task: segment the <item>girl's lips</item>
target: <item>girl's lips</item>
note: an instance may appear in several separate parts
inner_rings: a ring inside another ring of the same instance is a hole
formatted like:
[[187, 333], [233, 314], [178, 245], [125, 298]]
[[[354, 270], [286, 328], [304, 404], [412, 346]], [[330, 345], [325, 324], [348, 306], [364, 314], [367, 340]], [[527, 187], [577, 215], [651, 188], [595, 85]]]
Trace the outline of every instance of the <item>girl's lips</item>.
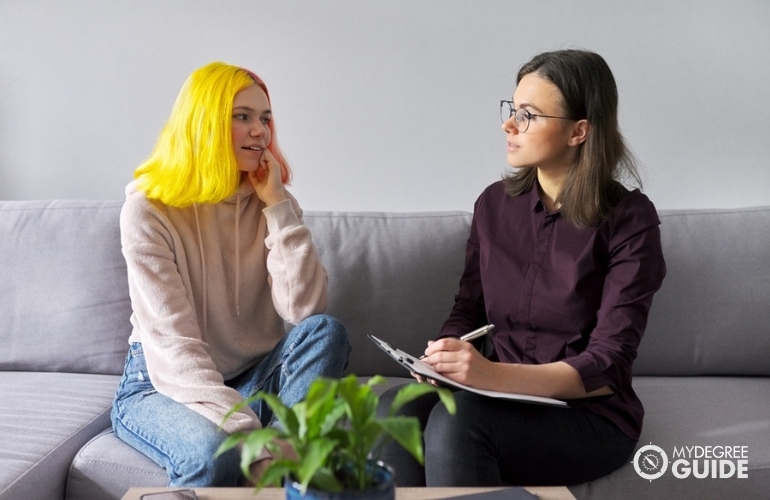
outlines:
[[517, 145], [510, 142], [507, 142], [507, 150], [510, 151], [515, 151], [521, 148]]

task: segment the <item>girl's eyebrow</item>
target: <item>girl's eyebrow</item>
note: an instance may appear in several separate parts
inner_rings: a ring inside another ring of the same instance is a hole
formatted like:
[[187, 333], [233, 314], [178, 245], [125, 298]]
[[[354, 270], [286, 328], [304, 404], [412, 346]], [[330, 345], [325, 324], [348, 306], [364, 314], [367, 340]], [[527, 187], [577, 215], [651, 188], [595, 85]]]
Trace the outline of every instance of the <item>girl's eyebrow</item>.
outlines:
[[[239, 110], [246, 111], [254, 113], [257, 111], [252, 108], [244, 105], [239, 105], [241, 106], [234, 106], [233, 110]], [[260, 113], [262, 116], [267, 115], [272, 115], [272, 113], [271, 109], [266, 109]]]

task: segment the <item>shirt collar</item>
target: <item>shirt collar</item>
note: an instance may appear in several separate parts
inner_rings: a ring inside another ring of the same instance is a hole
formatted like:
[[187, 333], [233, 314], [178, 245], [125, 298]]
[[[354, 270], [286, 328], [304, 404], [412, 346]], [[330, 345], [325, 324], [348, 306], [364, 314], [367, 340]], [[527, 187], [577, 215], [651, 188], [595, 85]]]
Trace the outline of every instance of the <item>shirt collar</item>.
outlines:
[[535, 182], [530, 190], [526, 195], [529, 199], [529, 205], [533, 213], [545, 212], [545, 206], [540, 198], [539, 193], [539, 186], [537, 182]]
[[532, 188], [527, 195], [529, 198], [529, 202], [533, 213], [544, 213], [548, 216], [556, 216], [560, 214], [560, 208], [554, 211], [549, 213], [545, 205], [541, 199], [539, 194], [540, 188], [539, 184], [536, 180]]

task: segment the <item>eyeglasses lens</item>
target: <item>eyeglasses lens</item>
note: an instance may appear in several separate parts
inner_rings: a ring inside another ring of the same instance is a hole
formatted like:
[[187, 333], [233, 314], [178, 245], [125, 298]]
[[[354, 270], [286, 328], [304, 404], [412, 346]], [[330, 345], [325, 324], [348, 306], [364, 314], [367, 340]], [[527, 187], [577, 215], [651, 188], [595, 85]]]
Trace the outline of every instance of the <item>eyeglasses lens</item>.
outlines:
[[529, 113], [524, 109], [519, 109], [514, 111], [512, 103], [507, 101], [502, 101], [500, 107], [501, 122], [506, 123], [513, 115], [516, 128], [521, 132], [525, 132], [528, 128], [529, 122]]
[[530, 120], [530, 114], [525, 109], [519, 108], [521, 109], [516, 110], [514, 118], [515, 125], [519, 130], [520, 133], [526, 132], [528, 128]]
[[501, 101], [500, 106], [500, 116], [503, 123], [510, 119], [513, 113], [513, 109], [511, 103], [506, 101]]

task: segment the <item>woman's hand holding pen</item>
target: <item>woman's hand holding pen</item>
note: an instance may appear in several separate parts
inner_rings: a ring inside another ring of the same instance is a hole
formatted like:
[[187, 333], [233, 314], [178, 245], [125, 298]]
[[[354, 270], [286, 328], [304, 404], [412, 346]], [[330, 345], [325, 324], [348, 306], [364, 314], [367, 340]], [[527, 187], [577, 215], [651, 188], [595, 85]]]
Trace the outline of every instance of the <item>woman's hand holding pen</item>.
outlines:
[[445, 338], [429, 342], [422, 361], [429, 365], [436, 371], [450, 379], [468, 386], [480, 388], [485, 388], [489, 386], [489, 379], [492, 375], [491, 369], [493, 364], [487, 359], [474, 347], [472, 343], [455, 338]]
[[248, 173], [248, 176], [255, 191], [260, 199], [264, 201], [266, 205], [270, 206], [288, 198], [284, 188], [282, 168], [270, 151], [265, 149], [260, 159], [260, 166], [255, 170]]

